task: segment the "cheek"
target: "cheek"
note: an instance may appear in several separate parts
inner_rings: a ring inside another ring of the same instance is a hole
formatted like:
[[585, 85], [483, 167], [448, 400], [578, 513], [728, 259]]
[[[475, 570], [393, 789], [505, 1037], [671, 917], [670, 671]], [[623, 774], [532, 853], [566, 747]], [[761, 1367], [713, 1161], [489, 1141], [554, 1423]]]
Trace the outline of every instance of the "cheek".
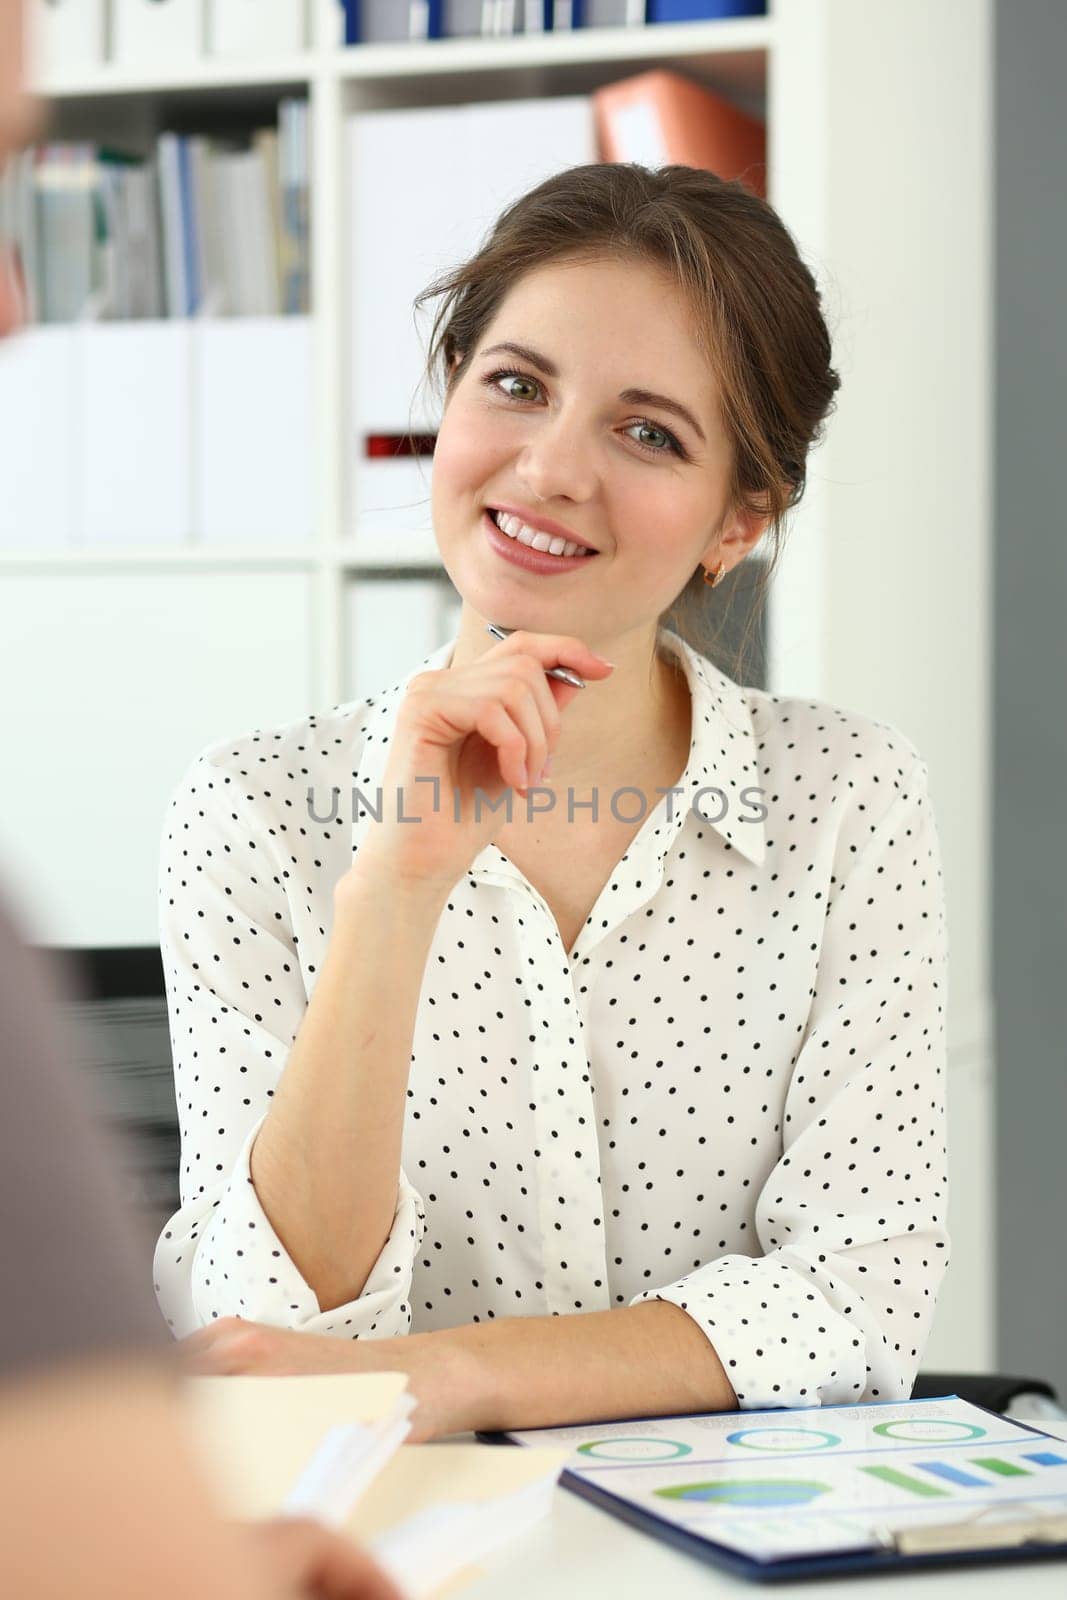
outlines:
[[438, 430], [437, 441], [434, 450], [434, 483], [439, 482], [453, 494], [475, 485], [482, 480], [488, 448], [482, 433], [475, 427], [469, 426], [455, 408], [450, 408]]
[[493, 473], [507, 452], [506, 442], [499, 437], [499, 431], [485, 426], [484, 420], [468, 414], [467, 409], [453, 401], [442, 420], [434, 452], [432, 481], [434, 509], [443, 508], [447, 497], [476, 493]]
[[707, 526], [707, 502], [693, 496], [670, 471], [651, 469], [618, 472], [611, 487], [611, 517], [635, 549], [647, 549], [650, 556], [662, 561], [686, 550]]

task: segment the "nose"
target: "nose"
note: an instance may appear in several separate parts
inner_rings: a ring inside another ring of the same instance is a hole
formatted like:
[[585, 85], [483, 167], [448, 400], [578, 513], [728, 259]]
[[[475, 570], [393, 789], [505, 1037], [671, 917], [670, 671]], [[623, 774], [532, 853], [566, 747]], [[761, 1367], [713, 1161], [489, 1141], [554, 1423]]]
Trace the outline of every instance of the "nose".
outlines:
[[576, 502], [587, 501], [595, 492], [598, 476], [595, 444], [573, 420], [560, 413], [555, 419], [546, 418], [525, 445], [517, 463], [517, 476], [539, 501], [548, 501], [554, 498], [564, 498]]

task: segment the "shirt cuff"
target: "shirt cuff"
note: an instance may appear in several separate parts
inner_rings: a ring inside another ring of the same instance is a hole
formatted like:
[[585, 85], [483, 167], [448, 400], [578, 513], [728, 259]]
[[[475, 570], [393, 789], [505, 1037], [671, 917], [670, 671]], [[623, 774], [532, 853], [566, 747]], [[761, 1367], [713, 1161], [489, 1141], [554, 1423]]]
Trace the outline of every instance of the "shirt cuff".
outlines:
[[[205, 1219], [203, 1196], [196, 1218], [186, 1206], [172, 1220], [158, 1243], [155, 1262], [158, 1298], [165, 1315], [179, 1336], [227, 1315], [295, 1330], [352, 1338], [389, 1338], [409, 1333], [411, 1322], [410, 1292], [414, 1260], [427, 1228], [422, 1199], [401, 1172], [392, 1227], [358, 1297], [325, 1312], [278, 1237], [259, 1201], [249, 1169], [252, 1148], [264, 1117], [252, 1127], [241, 1149], [229, 1181]], [[183, 1291], [178, 1282], [182, 1252], [190, 1259]]]
[[[672, 1286], [642, 1292], [630, 1304], [659, 1299], [678, 1305], [698, 1324], [714, 1348], [733, 1387], [740, 1410], [860, 1403], [867, 1387], [866, 1338], [862, 1326], [831, 1307], [823, 1295], [806, 1283], [800, 1273], [781, 1259], [726, 1255], [689, 1273]], [[879, 1388], [881, 1397], [907, 1399], [911, 1389], [899, 1381]], [[858, 1312], [857, 1295], [848, 1296]]]

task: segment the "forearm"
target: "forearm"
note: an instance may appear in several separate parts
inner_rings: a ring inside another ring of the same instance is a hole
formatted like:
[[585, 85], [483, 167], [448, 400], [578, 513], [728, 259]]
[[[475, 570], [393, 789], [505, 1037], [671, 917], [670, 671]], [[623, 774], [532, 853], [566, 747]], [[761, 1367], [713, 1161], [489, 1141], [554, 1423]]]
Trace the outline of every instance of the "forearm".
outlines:
[[696, 1323], [678, 1307], [666, 1301], [650, 1301], [639, 1305], [602, 1312], [531, 1318], [511, 1318], [469, 1325], [418, 1336], [421, 1341], [446, 1340], [461, 1360], [468, 1392], [463, 1411], [464, 1427], [482, 1429], [532, 1428], [635, 1417], [737, 1409], [737, 1399], [717, 1353]]
[[335, 920], [324, 964], [274, 1097], [252, 1151], [251, 1170], [257, 1197], [284, 1246], [325, 1311], [356, 1298], [390, 1231], [396, 1204], [408, 1074], [418, 1000], [430, 944], [447, 895], [435, 889], [399, 891], [383, 873], [352, 873], [335, 895]]

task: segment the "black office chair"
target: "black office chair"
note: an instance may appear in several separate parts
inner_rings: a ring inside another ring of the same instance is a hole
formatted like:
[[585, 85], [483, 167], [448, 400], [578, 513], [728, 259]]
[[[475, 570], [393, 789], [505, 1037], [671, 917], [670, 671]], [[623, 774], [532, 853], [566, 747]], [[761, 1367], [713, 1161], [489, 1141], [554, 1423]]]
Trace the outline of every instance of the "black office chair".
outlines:
[[105, 1114], [121, 1131], [127, 1190], [131, 1203], [145, 1215], [150, 1226], [158, 1231], [178, 1207], [179, 1141], [167, 1009], [159, 947], [51, 949], [46, 952], [67, 968], [78, 997], [70, 1004], [78, 1067], [88, 1073]]
[[1021, 1416], [1029, 1416], [1067, 1419], [1055, 1389], [1044, 1380], [1000, 1374], [954, 1374], [923, 1370], [917, 1376], [912, 1392], [911, 1399], [923, 1399], [955, 1394], [962, 1399], [1003, 1415], [1011, 1408]]

